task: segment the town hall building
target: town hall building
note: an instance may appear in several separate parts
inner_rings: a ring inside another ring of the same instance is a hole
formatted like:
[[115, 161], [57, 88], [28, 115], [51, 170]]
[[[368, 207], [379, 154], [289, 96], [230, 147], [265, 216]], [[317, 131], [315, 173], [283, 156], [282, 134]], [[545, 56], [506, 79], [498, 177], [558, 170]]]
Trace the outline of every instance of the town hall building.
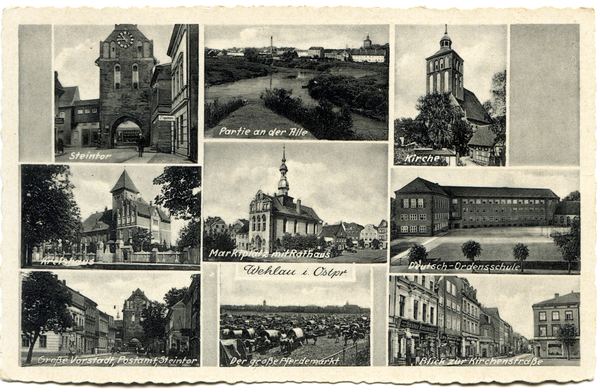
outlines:
[[288, 194], [290, 187], [286, 176], [288, 171], [284, 148], [282, 162], [280, 168], [281, 177], [278, 184], [278, 192], [271, 196], [259, 190], [250, 204], [249, 217], [248, 249], [268, 253], [275, 251], [280, 244], [283, 236], [287, 234], [293, 235], [318, 235], [322, 228], [322, 221], [312, 208], [302, 204], [300, 199], [295, 200]]

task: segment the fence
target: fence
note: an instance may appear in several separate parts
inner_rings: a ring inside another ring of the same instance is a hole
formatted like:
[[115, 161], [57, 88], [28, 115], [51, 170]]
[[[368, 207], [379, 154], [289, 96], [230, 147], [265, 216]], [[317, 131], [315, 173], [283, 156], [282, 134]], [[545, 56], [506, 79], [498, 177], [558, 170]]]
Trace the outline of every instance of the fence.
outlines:
[[355, 366], [357, 365], [356, 361], [358, 357], [359, 352], [359, 348], [370, 347], [370, 335], [366, 335], [366, 342], [361, 343], [357, 342], [350, 346], [346, 347], [340, 351], [328, 356], [321, 359], [320, 361], [324, 361], [330, 359], [341, 356], [341, 360], [339, 366]]

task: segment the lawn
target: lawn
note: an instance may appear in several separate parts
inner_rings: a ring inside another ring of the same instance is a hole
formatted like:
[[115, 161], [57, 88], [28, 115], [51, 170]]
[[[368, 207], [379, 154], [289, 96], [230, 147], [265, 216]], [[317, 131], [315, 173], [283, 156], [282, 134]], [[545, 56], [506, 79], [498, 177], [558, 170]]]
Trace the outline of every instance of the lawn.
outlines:
[[[482, 251], [481, 256], [476, 258], [476, 260], [487, 261], [514, 261], [512, 250], [516, 242], [511, 241], [510, 243], [481, 243]], [[530, 253], [527, 261], [562, 261], [562, 256], [558, 247], [552, 243], [529, 243], [529, 245], [526, 240], [522, 242], [527, 245]], [[462, 243], [452, 243], [444, 242], [428, 252], [428, 258], [439, 258], [443, 261], [467, 261], [461, 250]]]

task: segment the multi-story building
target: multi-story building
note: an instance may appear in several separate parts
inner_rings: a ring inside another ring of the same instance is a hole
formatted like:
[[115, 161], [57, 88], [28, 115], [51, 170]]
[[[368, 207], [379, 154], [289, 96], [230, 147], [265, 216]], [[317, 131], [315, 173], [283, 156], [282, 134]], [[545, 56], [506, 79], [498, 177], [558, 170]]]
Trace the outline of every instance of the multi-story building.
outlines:
[[171, 110], [171, 63], [157, 65], [154, 69], [151, 81], [151, 89], [152, 93], [151, 102], [151, 127], [150, 146], [154, 147], [158, 152], [173, 153], [172, 138], [172, 134], [174, 130], [174, 122], [170, 114]]
[[496, 326], [498, 323], [494, 321], [494, 317], [500, 318], [497, 314], [497, 308], [491, 308], [496, 310], [481, 308], [479, 321], [480, 329], [479, 341], [480, 349], [480, 355], [485, 358], [497, 356], [499, 352], [498, 340], [499, 342], [498, 333]]
[[463, 282], [457, 276], [440, 276], [437, 281], [438, 287], [439, 302], [438, 307], [438, 324], [440, 328], [440, 358], [458, 358], [464, 356], [463, 348], [462, 321], [462, 295], [460, 291]]
[[344, 228], [344, 224], [340, 223], [339, 224], [329, 225], [323, 226], [321, 231], [318, 235], [318, 237], [323, 239], [327, 244], [333, 246], [339, 250], [342, 250], [346, 248], [346, 242], [349, 237]]
[[[564, 295], [560, 295], [556, 292], [554, 298], [537, 303], [532, 306], [533, 310], [534, 324], [534, 355], [541, 358], [575, 358], [580, 357], [580, 343], [579, 339], [580, 331], [580, 316], [579, 312], [580, 304], [580, 292], [572, 292]], [[560, 331], [566, 324], [571, 324], [574, 328], [576, 333], [574, 346], [570, 347], [566, 347], [564, 342], [560, 337]]]
[[378, 239], [380, 243], [380, 247], [383, 249], [387, 249], [388, 245], [388, 224], [387, 220], [382, 220], [377, 228], [378, 235], [377, 238]]
[[460, 278], [460, 286], [459, 290], [462, 298], [462, 338], [462, 357], [474, 357], [480, 355], [480, 345], [479, 341], [480, 335], [480, 309], [481, 305], [477, 299], [477, 290], [470, 285], [467, 279], [463, 278]]
[[192, 275], [192, 282], [181, 300], [172, 306], [167, 313], [167, 322], [165, 326], [165, 343], [167, 351], [170, 355], [179, 355], [183, 354], [189, 358], [194, 358], [198, 360], [197, 365], [199, 364], [200, 356], [200, 275]]
[[194, 162], [198, 162], [198, 133], [199, 51], [199, 24], [175, 24], [168, 48], [167, 54], [171, 59], [171, 114], [175, 119], [172, 137], [172, 152], [187, 157]]
[[259, 190], [250, 203], [249, 214], [249, 249], [271, 254], [280, 244], [281, 239], [285, 234], [296, 235], [307, 235], [311, 234], [318, 235], [322, 228], [322, 221], [311, 207], [302, 204], [299, 198], [294, 203], [294, 198], [288, 195], [290, 187], [286, 175], [288, 171], [284, 149], [282, 163], [279, 169], [281, 176], [278, 185], [278, 192], [272, 196]]
[[122, 312], [123, 316], [123, 345], [131, 350], [134, 350], [138, 347], [142, 346], [143, 338], [143, 328], [141, 324], [143, 311], [150, 306], [150, 301], [143, 292], [138, 288], [137, 290], [133, 291], [131, 295], [124, 303]]
[[364, 241], [364, 246], [366, 247], [370, 247], [373, 240], [378, 238], [378, 233], [377, 226], [368, 223], [360, 233], [360, 239]]
[[212, 236], [220, 234], [229, 234], [229, 229], [227, 225], [223, 219], [219, 217], [208, 217], [204, 223], [204, 232]]
[[399, 229], [400, 235], [416, 235], [431, 236], [455, 228], [505, 227], [518, 226], [546, 226], [552, 221], [559, 198], [551, 189], [527, 188], [449, 186], [441, 186], [418, 177], [402, 188], [395, 191], [396, 197], [393, 216]]
[[388, 356], [390, 364], [406, 364], [417, 363], [422, 357], [435, 358], [439, 356], [438, 323], [438, 306], [439, 298], [435, 281], [436, 277], [432, 275], [415, 275], [413, 276], [390, 276], [389, 285], [389, 326], [388, 333], [389, 351]]
[[359, 242], [361, 231], [365, 228], [361, 225], [353, 222], [348, 223], [346, 222], [342, 222], [343, 228], [347, 235], [352, 241], [354, 245], [358, 245], [358, 240]]
[[108, 340], [109, 328], [109, 315], [99, 310], [98, 315], [96, 328], [97, 344], [96, 353], [100, 354], [103, 353], [108, 353], [110, 349]]

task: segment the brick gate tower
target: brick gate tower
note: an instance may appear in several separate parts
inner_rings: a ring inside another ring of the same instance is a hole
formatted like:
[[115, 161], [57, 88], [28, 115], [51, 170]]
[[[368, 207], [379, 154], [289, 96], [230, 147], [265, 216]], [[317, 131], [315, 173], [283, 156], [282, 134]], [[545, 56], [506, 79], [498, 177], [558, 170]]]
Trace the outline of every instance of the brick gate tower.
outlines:
[[153, 55], [153, 41], [148, 39], [134, 24], [116, 24], [112, 33], [100, 45], [100, 54], [95, 63], [100, 69], [100, 114], [101, 144], [103, 148], [112, 148], [124, 145], [135, 145], [139, 132], [142, 132], [146, 140], [150, 140], [151, 108], [151, 80], [154, 67], [158, 62]]

